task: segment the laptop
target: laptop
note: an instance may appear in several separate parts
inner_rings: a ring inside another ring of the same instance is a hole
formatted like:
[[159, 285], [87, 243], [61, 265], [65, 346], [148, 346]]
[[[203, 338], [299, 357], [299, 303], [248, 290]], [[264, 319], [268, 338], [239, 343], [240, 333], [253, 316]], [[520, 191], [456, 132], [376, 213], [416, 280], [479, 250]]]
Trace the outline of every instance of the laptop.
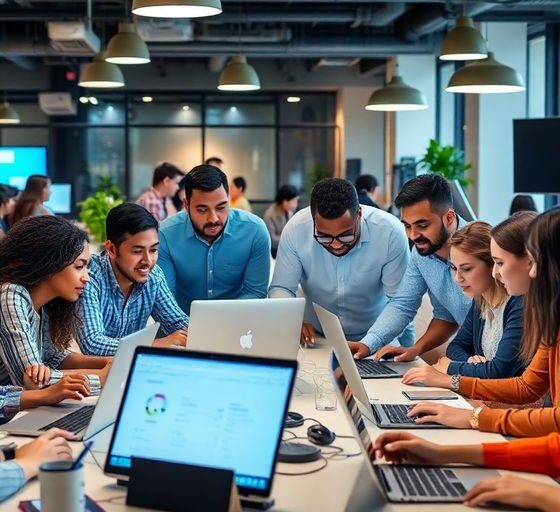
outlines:
[[297, 369], [297, 360], [273, 359], [148, 347], [138, 347], [135, 353], [109, 447], [104, 470], [106, 474], [125, 480], [129, 479], [133, 457], [199, 466], [233, 470], [240, 494], [266, 497], [270, 495], [285, 418]]
[[498, 471], [484, 468], [457, 466], [426, 466], [402, 465], [374, 463], [375, 450], [357, 403], [343, 372], [335, 372], [335, 378], [339, 392], [342, 396], [341, 402], [345, 411], [357, 433], [357, 441], [366, 456], [368, 471], [377, 488], [380, 485], [388, 501], [402, 503], [461, 503], [464, 495], [479, 481], [499, 477]]
[[287, 359], [297, 359], [305, 306], [305, 298], [295, 298], [281, 299], [272, 299], [212, 300], [193, 301], [191, 305], [187, 349], [198, 351], [213, 352]]
[[[402, 377], [409, 369], [413, 367], [410, 363], [391, 362], [387, 363], [375, 361], [371, 358], [356, 360], [352, 358], [353, 362], [357, 368], [360, 378], [366, 379], [389, 378]], [[319, 320], [327, 341], [332, 344], [337, 352], [341, 352], [341, 344], [347, 345], [347, 341], [338, 317], [318, 304], [312, 303]]]
[[151, 345], [159, 328], [159, 323], [155, 323], [142, 330], [122, 338], [115, 355], [104, 386], [96, 405], [82, 405], [75, 402], [65, 402], [52, 406], [41, 406], [18, 418], [0, 427], [0, 430], [16, 435], [33, 436], [38, 436], [51, 428], [56, 427], [71, 431], [80, 439], [89, 439], [110, 425], [115, 421], [118, 406], [132, 357], [137, 346], [146, 345]]

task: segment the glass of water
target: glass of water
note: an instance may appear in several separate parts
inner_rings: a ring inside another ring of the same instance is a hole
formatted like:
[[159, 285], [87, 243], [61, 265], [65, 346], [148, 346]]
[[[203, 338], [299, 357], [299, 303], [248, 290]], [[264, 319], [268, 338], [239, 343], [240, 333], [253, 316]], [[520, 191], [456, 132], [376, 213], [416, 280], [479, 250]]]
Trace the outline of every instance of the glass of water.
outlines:
[[332, 371], [325, 369], [316, 369], [313, 375], [313, 379], [315, 386], [315, 406], [317, 410], [336, 410], [337, 406], [337, 396]]

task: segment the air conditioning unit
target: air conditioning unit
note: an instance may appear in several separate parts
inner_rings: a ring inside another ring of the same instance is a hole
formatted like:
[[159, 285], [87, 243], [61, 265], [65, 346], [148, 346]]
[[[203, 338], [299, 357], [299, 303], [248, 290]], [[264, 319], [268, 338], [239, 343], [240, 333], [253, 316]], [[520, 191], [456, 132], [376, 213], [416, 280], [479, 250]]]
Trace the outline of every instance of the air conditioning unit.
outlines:
[[136, 21], [137, 30], [140, 37], [147, 42], [187, 42], [193, 40], [193, 26], [191, 21], [187, 19], [156, 19], [145, 17], [138, 17]]
[[100, 41], [97, 35], [83, 22], [48, 22], [47, 24], [49, 37], [51, 41], [51, 46], [56, 50], [62, 53], [77, 55], [87, 55], [96, 54], [100, 49]]
[[45, 93], [39, 93], [38, 97], [39, 101], [39, 105], [43, 112], [48, 115], [55, 116], [76, 115], [77, 111], [77, 107], [76, 102], [73, 101], [70, 93], [66, 92], [47, 92]]

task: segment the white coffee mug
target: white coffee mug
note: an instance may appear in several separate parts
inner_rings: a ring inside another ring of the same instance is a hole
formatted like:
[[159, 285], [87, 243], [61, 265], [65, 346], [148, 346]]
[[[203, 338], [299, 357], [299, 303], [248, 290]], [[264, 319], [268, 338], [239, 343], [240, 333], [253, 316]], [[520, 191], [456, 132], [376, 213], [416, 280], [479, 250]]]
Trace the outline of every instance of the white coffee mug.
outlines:
[[84, 475], [83, 464], [79, 464], [76, 468], [70, 469], [74, 461], [53, 461], [44, 463], [40, 466], [39, 471], [40, 492], [41, 500], [41, 512], [85, 512]]

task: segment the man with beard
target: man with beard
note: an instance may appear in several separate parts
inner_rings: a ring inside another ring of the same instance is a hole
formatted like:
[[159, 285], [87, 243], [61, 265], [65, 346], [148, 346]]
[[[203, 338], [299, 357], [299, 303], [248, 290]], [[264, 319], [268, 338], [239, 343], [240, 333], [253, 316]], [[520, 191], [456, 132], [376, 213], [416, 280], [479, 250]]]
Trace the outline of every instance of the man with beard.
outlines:
[[209, 165], [201, 165], [192, 169], [184, 178], [185, 197], [184, 202], [185, 210], [163, 222], [160, 228], [160, 265], [180, 307], [188, 314], [192, 300], [209, 299], [232, 299], [265, 298], [270, 270], [270, 238], [263, 220], [248, 212], [229, 208], [228, 195], [229, 191], [227, 177], [219, 168]]
[[[284, 228], [279, 244], [274, 274], [269, 291], [270, 297], [294, 297], [300, 284], [307, 298], [337, 315], [349, 340], [361, 339], [386, 305], [388, 298], [395, 294], [406, 269], [409, 258], [409, 250], [405, 232], [395, 217], [378, 209], [368, 206], [360, 206], [356, 189], [348, 180], [330, 177], [317, 183], [311, 193], [310, 207], [297, 212]], [[321, 327], [312, 311], [308, 311], [302, 333], [302, 343], [315, 342], [315, 330]], [[400, 339], [402, 344], [409, 346], [413, 343], [413, 333], [410, 329]], [[400, 335], [406, 325], [394, 336]]]
[[115, 355], [121, 338], [144, 328], [150, 316], [161, 325], [161, 332], [166, 336], [155, 341], [154, 346], [186, 345], [188, 317], [179, 307], [167, 285], [163, 272], [156, 264], [158, 259], [158, 222], [151, 213], [138, 204], [124, 203], [111, 210], [106, 219], [107, 238], [104, 251], [100, 254], [92, 254], [89, 266], [89, 282], [85, 287], [80, 307], [83, 325], [78, 338], [78, 343], [83, 353], [90, 355]]
[[[376, 352], [376, 359], [383, 357], [394, 357], [398, 361], [408, 361], [444, 343], [463, 322], [471, 305], [471, 300], [464, 295], [453, 279], [449, 259], [450, 252], [447, 241], [454, 232], [465, 224], [454, 212], [450, 187], [444, 178], [435, 174], [425, 174], [406, 182], [394, 203], [401, 211], [401, 219], [409, 238], [414, 244], [410, 262], [398, 291], [363, 339], [349, 345], [357, 360]], [[433, 318], [423, 336], [410, 348], [387, 346], [415, 316], [427, 291], [433, 307]]]

